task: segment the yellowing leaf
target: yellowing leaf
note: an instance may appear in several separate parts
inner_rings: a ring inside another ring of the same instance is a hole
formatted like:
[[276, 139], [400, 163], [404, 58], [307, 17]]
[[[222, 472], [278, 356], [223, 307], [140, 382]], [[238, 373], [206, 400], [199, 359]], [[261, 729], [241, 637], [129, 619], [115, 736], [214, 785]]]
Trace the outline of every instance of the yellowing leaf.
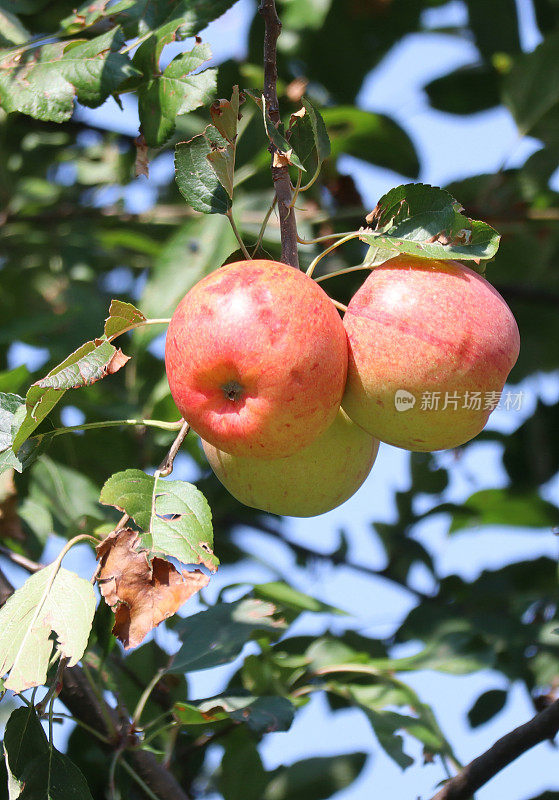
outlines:
[[127, 649], [140, 644], [150, 630], [172, 615], [196, 592], [207, 585], [210, 578], [199, 570], [179, 572], [170, 562], [159, 558], [148, 559], [148, 553], [142, 549], [138, 534], [129, 528], [109, 535], [97, 548], [98, 556], [101, 566], [99, 581], [100, 590], [107, 603], [115, 611], [115, 623], [113, 631]]
[[57, 636], [59, 654], [69, 659], [69, 666], [75, 665], [82, 657], [86, 647], [95, 609], [95, 598], [92, 584], [54, 562], [29, 578], [8, 600], [0, 610], [0, 676], [10, 673], [4, 684], [6, 688], [16, 692], [32, 687], [44, 684], [54, 644], [50, 633], [55, 632]]

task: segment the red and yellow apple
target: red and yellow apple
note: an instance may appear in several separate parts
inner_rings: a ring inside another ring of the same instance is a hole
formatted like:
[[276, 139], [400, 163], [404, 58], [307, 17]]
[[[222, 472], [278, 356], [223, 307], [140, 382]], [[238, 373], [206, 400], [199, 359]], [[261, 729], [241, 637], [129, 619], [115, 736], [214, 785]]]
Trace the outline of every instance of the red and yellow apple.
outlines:
[[339, 314], [322, 288], [300, 271], [284, 264], [265, 260], [253, 260], [229, 264], [213, 272], [195, 285], [180, 302], [169, 325], [165, 354], [166, 371], [172, 396], [182, 416], [203, 439], [228, 453], [263, 458], [284, 458], [311, 443], [332, 424], [338, 412], [345, 384], [347, 368], [347, 338]]
[[269, 460], [231, 455], [202, 440], [203, 448], [214, 473], [231, 494], [245, 505], [280, 515], [307, 517], [319, 515], [339, 506], [355, 493], [370, 472], [378, 452], [379, 442], [350, 420], [340, 408], [333, 424], [313, 442], [289, 457]]
[[351, 300], [344, 318], [349, 344], [348, 380], [342, 406], [351, 419], [380, 440], [408, 450], [429, 451], [456, 447], [470, 440], [483, 429], [519, 353], [519, 332], [514, 316], [501, 296], [483, 277], [457, 262], [429, 260], [402, 255], [376, 267]]

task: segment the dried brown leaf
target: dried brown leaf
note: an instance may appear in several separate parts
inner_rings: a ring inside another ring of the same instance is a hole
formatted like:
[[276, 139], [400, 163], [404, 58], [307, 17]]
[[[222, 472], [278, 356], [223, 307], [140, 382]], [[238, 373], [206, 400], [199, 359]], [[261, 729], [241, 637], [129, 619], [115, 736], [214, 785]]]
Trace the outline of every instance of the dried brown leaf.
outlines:
[[301, 107], [299, 110], [291, 114], [290, 118], [289, 129], [296, 123], [298, 119], [302, 119], [305, 115], [307, 113], [305, 107]]
[[139, 537], [134, 530], [127, 528], [111, 533], [97, 548], [97, 557], [100, 562], [99, 587], [105, 600], [115, 613], [115, 623], [113, 631], [127, 649], [138, 646], [150, 630], [172, 615], [194, 594], [208, 584], [210, 578], [199, 570], [179, 572], [170, 562], [156, 557], [149, 561], [147, 551], [138, 549]]
[[273, 167], [282, 167], [289, 166], [291, 163], [290, 157], [291, 157], [292, 150], [288, 150], [287, 152], [283, 153], [277, 152], [277, 151], [273, 153]]
[[133, 141], [136, 147], [135, 172], [136, 177], [143, 175], [147, 178], [149, 178], [149, 168], [148, 147], [143, 134], [142, 134]]
[[123, 367], [130, 359], [130, 357], [124, 354], [121, 349], [117, 349], [115, 353], [109, 362], [106, 366], [104, 370], [105, 375], [109, 375], [113, 374]]
[[0, 477], [0, 539], [5, 538], [20, 541], [25, 541], [25, 535], [22, 524], [17, 512], [18, 506], [18, 501], [17, 492], [14, 481], [14, 470], [10, 469], [5, 471]]
[[365, 218], [366, 222], [374, 228], [375, 228], [381, 213], [381, 210], [378, 204]]

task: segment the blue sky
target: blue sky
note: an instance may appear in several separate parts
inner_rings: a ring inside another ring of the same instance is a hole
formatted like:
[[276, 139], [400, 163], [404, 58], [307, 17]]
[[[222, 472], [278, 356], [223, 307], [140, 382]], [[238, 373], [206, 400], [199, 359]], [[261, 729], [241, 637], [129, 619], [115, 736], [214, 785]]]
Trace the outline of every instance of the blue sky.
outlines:
[[[422, 165], [421, 181], [439, 185], [477, 173], [522, 163], [539, 145], [532, 140], [520, 140], [510, 115], [503, 107], [463, 118], [430, 110], [421, 86], [434, 78], [478, 58], [473, 43], [434, 33], [427, 35], [411, 35], [404, 39], [365, 82], [358, 100], [363, 108], [391, 115], [406, 129], [418, 148]], [[443, 773], [438, 764], [422, 767], [419, 749], [410, 740], [408, 750], [419, 762], [404, 773], [382, 753], [364, 716], [355, 710], [328, 715], [324, 699], [317, 696], [299, 716], [290, 732], [268, 736], [261, 749], [267, 768], [311, 756], [363, 750], [372, 754], [363, 775], [354, 785], [337, 795], [338, 800], [369, 800], [373, 798], [430, 798]], [[351, 557], [375, 568], [383, 566], [383, 551], [371, 535], [371, 520], [394, 520], [394, 491], [409, 486], [408, 454], [383, 445], [373, 471], [359, 492], [342, 507], [312, 520], [288, 520], [285, 536], [319, 550], [329, 551], [337, 545], [339, 528], [346, 529], [351, 543]], [[264, 541], [251, 531], [243, 531], [238, 538], [254, 547], [300, 588], [353, 614], [352, 626], [373, 637], [389, 634], [414, 604], [411, 594], [340, 567], [299, 570], [281, 545]], [[476, 731], [470, 731], [465, 714], [481, 691], [505, 685], [502, 676], [486, 672], [460, 678], [427, 672], [405, 676], [426, 702], [432, 703], [444, 730], [465, 762], [487, 748], [495, 739], [533, 715], [532, 707], [522, 687], [514, 686], [504, 712]], [[513, 560], [546, 554], [557, 558], [557, 540], [550, 531], [513, 532], [496, 528], [447, 536], [448, 519], [436, 518], [425, 523], [416, 535], [433, 550], [440, 574], [456, 573], [471, 578], [485, 568], [495, 568]], [[559, 788], [556, 753], [546, 743], [515, 763], [475, 795], [480, 800], [524, 800], [547, 788]], [[451, 484], [445, 498], [460, 501], [476, 490], [505, 484], [498, 445], [482, 443], [470, 446], [458, 462], [451, 453], [440, 454], [440, 460], [451, 472]], [[251, 0], [242, 0], [204, 33], [217, 61], [243, 55], [247, 21], [255, 4]], [[495, 411], [489, 424], [505, 432], [515, 429], [532, 409], [538, 395], [555, 402], [559, 397], [558, 376], [537, 376], [522, 384], [526, 402], [522, 411]], [[372, 208], [382, 193], [401, 182], [400, 176], [346, 157], [343, 167], [353, 174], [368, 206]], [[97, 110], [80, 109], [80, 117], [129, 133], [137, 133], [137, 115], [131, 99], [123, 115], [112, 102]], [[262, 581], [275, 577], [267, 568], [253, 564], [223, 570], [213, 579], [205, 595], [211, 600], [232, 580]], [[195, 674], [189, 679], [195, 695], [202, 697], [218, 691], [235, 666]], [[464, 3], [455, 1], [429, 11], [424, 20], [431, 25], [460, 23], [466, 13]], [[532, 49], [539, 41], [530, 0], [519, 0], [524, 49]], [[151, 204], [154, 194], [143, 177], [125, 195], [132, 210], [141, 210]], [[306, 617], [297, 624], [297, 632], [318, 633], [333, 621], [325, 617]], [[39, 354], [21, 348], [12, 351], [12, 364], [33, 359]], [[431, 579], [418, 568], [413, 577], [418, 587], [428, 591]], [[84, 570], [83, 553], [70, 554], [66, 564]], [[177, 477], [189, 478], [186, 460], [177, 460]], [[221, 750], [216, 747], [209, 756], [217, 762]], [[557, 482], [547, 492], [557, 500]], [[167, 179], [168, 167], [162, 162], [161, 179]], [[198, 610], [195, 602], [187, 610]]]

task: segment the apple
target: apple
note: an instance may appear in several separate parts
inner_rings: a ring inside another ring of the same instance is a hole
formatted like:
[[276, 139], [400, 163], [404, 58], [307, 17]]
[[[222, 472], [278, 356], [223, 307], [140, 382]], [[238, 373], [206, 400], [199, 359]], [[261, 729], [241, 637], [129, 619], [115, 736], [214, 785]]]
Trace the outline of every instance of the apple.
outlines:
[[475, 437], [484, 427], [519, 353], [519, 332], [513, 314], [499, 293], [479, 274], [457, 262], [431, 260], [403, 255], [376, 267], [351, 300], [344, 318], [349, 344], [348, 380], [342, 406], [351, 419], [382, 441], [410, 450], [429, 451], [456, 447]]
[[332, 424], [339, 408], [347, 374], [347, 340], [342, 321], [335, 307], [323, 289], [301, 271], [284, 264], [265, 259], [231, 263], [213, 272], [192, 287], [179, 304], [169, 325], [165, 354], [166, 371], [172, 396], [182, 416], [202, 438], [218, 448], [235, 455], [265, 458], [284, 458], [308, 445]]
[[307, 517], [319, 515], [339, 506], [355, 493], [370, 472], [378, 452], [379, 442], [350, 420], [348, 416], [340, 409], [332, 425], [313, 442], [289, 457], [269, 460], [231, 455], [202, 440], [202, 445], [209, 463], [219, 480], [236, 499], [248, 506], [280, 515]]

